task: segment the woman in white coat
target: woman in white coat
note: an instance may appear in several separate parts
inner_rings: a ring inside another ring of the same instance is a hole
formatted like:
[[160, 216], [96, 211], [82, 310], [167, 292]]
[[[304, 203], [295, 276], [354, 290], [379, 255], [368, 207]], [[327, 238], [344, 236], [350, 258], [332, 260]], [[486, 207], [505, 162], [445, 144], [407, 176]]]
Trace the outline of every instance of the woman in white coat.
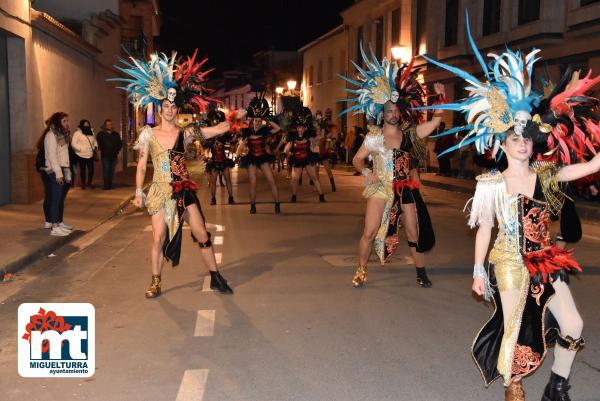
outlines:
[[84, 119], [80, 121], [78, 128], [74, 133], [71, 145], [77, 156], [79, 161], [81, 184], [81, 189], [86, 189], [86, 186], [93, 188], [92, 180], [93, 182], [95, 153], [98, 147], [98, 145], [89, 121]]

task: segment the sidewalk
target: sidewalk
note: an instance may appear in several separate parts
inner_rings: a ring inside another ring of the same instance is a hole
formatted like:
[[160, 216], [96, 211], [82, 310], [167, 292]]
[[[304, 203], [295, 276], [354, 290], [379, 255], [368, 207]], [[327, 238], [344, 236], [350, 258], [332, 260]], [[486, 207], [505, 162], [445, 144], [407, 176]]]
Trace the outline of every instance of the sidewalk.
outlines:
[[[452, 177], [445, 177], [439, 176], [435, 173], [420, 173], [421, 181], [423, 185], [445, 190], [473, 195], [474, 194], [476, 183], [476, 179], [460, 179]], [[581, 218], [592, 219], [600, 219], [600, 203], [594, 202], [590, 202], [576, 198], [575, 200], [577, 212]], [[343, 171], [353, 171], [352, 167], [342, 165], [337, 168]]]
[[[12, 204], [0, 207], [0, 238], [5, 238], [0, 243], [0, 283], [6, 273], [14, 273], [40, 258], [46, 257], [55, 250], [98, 226], [113, 216], [124, 205], [131, 200], [135, 190], [135, 166], [131, 166], [116, 174], [114, 181], [114, 190], [102, 190], [102, 180], [101, 173], [94, 179], [95, 189], [82, 190], [78, 187], [71, 188], [66, 199], [64, 222], [73, 226], [74, 230], [72, 234], [66, 237], [53, 237], [49, 235], [50, 231], [44, 228], [44, 218], [41, 201], [26, 205], [18, 205]], [[149, 165], [146, 177], [151, 179], [153, 166]]]

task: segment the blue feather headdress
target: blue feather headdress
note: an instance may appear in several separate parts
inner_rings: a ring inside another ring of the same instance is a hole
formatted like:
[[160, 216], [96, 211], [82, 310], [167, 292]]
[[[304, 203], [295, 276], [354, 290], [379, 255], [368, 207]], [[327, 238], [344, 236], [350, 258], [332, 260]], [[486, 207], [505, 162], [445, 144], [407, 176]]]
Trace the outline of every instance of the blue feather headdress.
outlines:
[[525, 54], [518, 51], [514, 52], [507, 48], [504, 52], [499, 55], [492, 53], [487, 54], [492, 59], [487, 66], [470, 32], [468, 13], [466, 13], [467, 32], [470, 45], [484, 75], [484, 82], [479, 81], [476, 77], [458, 68], [440, 62], [423, 55], [422, 57], [431, 63], [447, 70], [466, 81], [469, 95], [466, 99], [461, 99], [454, 102], [417, 108], [417, 110], [447, 110], [461, 112], [465, 114], [467, 125], [452, 128], [433, 137], [448, 135], [463, 131], [469, 131], [460, 143], [446, 150], [438, 156], [451, 152], [461, 147], [474, 143], [479, 153], [483, 153], [488, 149], [493, 148], [497, 149], [507, 130], [514, 127], [516, 133], [521, 135], [527, 121], [531, 118], [531, 111], [541, 101], [541, 95], [533, 90], [532, 76], [534, 63], [538, 60], [537, 55], [540, 49], [533, 49], [530, 53]]
[[132, 104], [138, 107], [144, 107], [150, 104], [157, 106], [166, 98], [173, 102], [177, 94], [178, 84], [174, 77], [176, 55], [174, 52], [170, 58], [163, 53], [159, 54], [154, 53], [151, 57], [149, 61], [138, 60], [131, 56], [129, 57], [129, 61], [119, 57], [119, 60], [125, 67], [115, 66], [119, 71], [124, 73], [127, 77], [122, 77], [109, 79], [110, 81], [125, 82], [127, 85], [118, 88], [128, 92], [128, 96]]
[[341, 89], [354, 95], [354, 97], [338, 100], [341, 102], [356, 102], [356, 104], [348, 107], [341, 112], [340, 115], [352, 112], [354, 114], [366, 113], [369, 118], [380, 121], [382, 117], [383, 105], [388, 101], [398, 98], [398, 92], [395, 85], [395, 79], [399, 68], [395, 62], [391, 62], [385, 58], [379, 63], [373, 52], [372, 47], [370, 50], [372, 61], [367, 57], [360, 42], [360, 50], [366, 69], [361, 68], [353, 60], [352, 62], [358, 73], [357, 79], [352, 79], [339, 74], [337, 76], [355, 87], [356, 88], [341, 88]]

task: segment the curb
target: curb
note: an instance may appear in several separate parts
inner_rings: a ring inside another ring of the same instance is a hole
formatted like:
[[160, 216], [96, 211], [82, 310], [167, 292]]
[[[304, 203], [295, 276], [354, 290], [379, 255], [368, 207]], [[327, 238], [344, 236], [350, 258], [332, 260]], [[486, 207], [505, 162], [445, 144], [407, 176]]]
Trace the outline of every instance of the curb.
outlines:
[[[100, 221], [87, 231], [75, 230], [69, 235], [64, 237], [58, 237], [23, 256], [7, 264], [0, 269], [0, 284], [7, 273], [14, 274], [25, 268], [30, 264], [37, 261], [41, 258], [45, 257], [62, 247], [92, 231], [113, 218], [121, 212], [129, 203], [133, 199], [135, 195], [130, 195], [116, 206], [113, 213], [108, 217]], [[144, 185], [144, 191], [146, 191], [150, 184]]]

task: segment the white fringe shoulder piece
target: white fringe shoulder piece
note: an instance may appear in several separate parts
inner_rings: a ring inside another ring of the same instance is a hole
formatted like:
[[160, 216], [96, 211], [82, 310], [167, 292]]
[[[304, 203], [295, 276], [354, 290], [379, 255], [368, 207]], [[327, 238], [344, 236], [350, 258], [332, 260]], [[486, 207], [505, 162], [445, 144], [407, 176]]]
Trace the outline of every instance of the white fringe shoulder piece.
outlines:
[[472, 229], [484, 223], [488, 223], [494, 227], [494, 217], [500, 225], [507, 222], [511, 219], [510, 214], [510, 204], [505, 182], [502, 175], [498, 170], [490, 173], [483, 174], [476, 177], [477, 183], [475, 193], [472, 199], [467, 202], [465, 209], [471, 204], [468, 224]]
[[373, 125], [368, 126], [368, 133], [364, 140], [364, 145], [369, 154], [374, 153], [385, 153], [384, 138], [383, 133], [381, 128]]
[[144, 126], [141, 131], [136, 142], [133, 147], [134, 150], [148, 152], [149, 148], [149, 144], [152, 134], [152, 128], [149, 126]]

